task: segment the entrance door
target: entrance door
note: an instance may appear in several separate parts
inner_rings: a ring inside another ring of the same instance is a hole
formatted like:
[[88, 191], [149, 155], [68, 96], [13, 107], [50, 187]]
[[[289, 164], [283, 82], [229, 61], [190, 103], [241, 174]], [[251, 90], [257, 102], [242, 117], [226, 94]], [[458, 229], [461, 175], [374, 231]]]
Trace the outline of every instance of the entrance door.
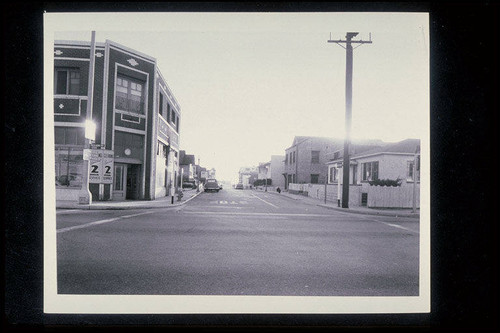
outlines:
[[113, 190], [113, 200], [124, 200], [126, 194], [125, 190], [126, 188], [127, 166], [126, 164], [115, 163]]
[[129, 164], [128, 166], [127, 164], [126, 181], [126, 199], [138, 199], [139, 197], [139, 187], [138, 185], [140, 165]]

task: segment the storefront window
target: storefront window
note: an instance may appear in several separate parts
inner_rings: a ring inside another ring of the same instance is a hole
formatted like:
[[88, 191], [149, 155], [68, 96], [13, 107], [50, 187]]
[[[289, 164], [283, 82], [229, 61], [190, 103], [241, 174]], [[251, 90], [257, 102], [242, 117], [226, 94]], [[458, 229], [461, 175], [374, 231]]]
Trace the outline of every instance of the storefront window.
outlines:
[[56, 175], [55, 179], [57, 188], [66, 187], [72, 187], [79, 188], [82, 186], [83, 178], [83, 150], [76, 148], [60, 148], [56, 147], [55, 152], [55, 167]]

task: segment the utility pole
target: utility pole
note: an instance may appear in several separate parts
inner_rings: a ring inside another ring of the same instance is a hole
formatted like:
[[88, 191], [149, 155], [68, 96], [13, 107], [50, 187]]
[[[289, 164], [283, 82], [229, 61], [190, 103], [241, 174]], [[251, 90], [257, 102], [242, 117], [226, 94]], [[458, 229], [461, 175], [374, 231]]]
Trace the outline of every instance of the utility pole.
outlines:
[[[358, 35], [358, 32], [347, 32], [346, 36], [346, 40], [328, 40], [329, 43], [335, 43], [346, 49], [346, 82], [345, 87], [346, 105], [345, 128], [344, 150], [343, 169], [343, 177], [342, 200], [342, 208], [349, 208], [349, 178], [350, 158], [349, 154], [350, 140], [351, 142], [350, 136], [352, 117], [352, 79], [353, 57], [353, 49], [352, 44], [361, 44], [372, 43], [370, 33], [370, 41], [365, 41], [361, 40], [357, 41], [353, 41], [352, 38]], [[345, 47], [340, 44], [346, 43]]]
[[417, 192], [416, 188], [417, 178], [418, 180], [417, 174], [418, 170], [417, 165], [419, 162], [420, 149], [420, 145], [418, 145], [416, 149], [414, 157], [413, 170], [413, 189], [412, 208], [412, 212], [416, 214], [416, 202]]

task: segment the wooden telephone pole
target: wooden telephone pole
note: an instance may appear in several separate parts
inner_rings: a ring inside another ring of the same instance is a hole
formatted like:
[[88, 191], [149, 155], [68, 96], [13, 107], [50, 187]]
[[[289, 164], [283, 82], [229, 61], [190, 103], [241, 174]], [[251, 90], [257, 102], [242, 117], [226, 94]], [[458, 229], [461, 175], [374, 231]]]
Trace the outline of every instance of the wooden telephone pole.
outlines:
[[[347, 50], [346, 51], [346, 105], [345, 128], [344, 153], [343, 166], [343, 176], [342, 199], [342, 208], [349, 208], [349, 179], [350, 171], [349, 173], [350, 164], [349, 149], [351, 140], [350, 136], [352, 117], [352, 79], [353, 57], [353, 49], [352, 44], [361, 44], [372, 43], [370, 33], [370, 41], [365, 41], [361, 40], [357, 41], [353, 41], [352, 38], [358, 35], [358, 32], [347, 32], [345, 40], [332, 40], [328, 40], [328, 43], [335, 43]], [[341, 46], [344, 42], [346, 46]]]

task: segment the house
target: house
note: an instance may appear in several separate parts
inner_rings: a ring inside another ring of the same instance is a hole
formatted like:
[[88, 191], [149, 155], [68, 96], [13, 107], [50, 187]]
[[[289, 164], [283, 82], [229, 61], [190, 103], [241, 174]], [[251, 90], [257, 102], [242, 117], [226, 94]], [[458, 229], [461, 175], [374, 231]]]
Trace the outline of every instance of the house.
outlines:
[[253, 185], [254, 181], [258, 179], [258, 167], [241, 167], [239, 171], [239, 183], [243, 184], [244, 188], [249, 188], [253, 187]]
[[185, 150], [180, 150], [179, 159], [179, 166], [180, 172], [182, 179], [183, 182], [194, 182], [196, 174], [195, 155], [186, 154]]
[[[366, 151], [382, 147], [387, 144], [380, 140], [352, 140], [350, 145], [349, 152], [350, 163], [352, 171], [351, 170], [350, 184], [358, 184], [357, 169], [357, 163], [352, 160], [353, 156], [357, 156], [362, 153]], [[334, 152], [329, 154], [329, 159], [327, 163], [329, 165], [328, 170], [328, 184], [336, 183], [338, 179], [340, 166], [343, 165], [344, 155], [344, 145], [342, 148], [334, 151]], [[338, 167], [333, 167], [336, 165]]]
[[[370, 181], [384, 179], [401, 179], [401, 184], [413, 183], [414, 180], [413, 167], [416, 152], [420, 144], [420, 140], [416, 139], [408, 139], [394, 143], [387, 143], [377, 147], [371, 148], [367, 146], [354, 147], [353, 153], [350, 157], [350, 185], [366, 184]], [[339, 154], [337, 158], [327, 162], [329, 173], [328, 184], [338, 183], [340, 171], [339, 166], [343, 163], [343, 159]], [[419, 173], [417, 173], [417, 182], [419, 182]]]
[[258, 177], [259, 181], [261, 179], [263, 180], [272, 178], [271, 177], [271, 171], [270, 173], [271, 167], [271, 162], [265, 162], [263, 163], [259, 163], [258, 170]]
[[285, 149], [284, 172], [283, 171], [284, 183], [284, 188], [287, 189], [289, 183], [309, 183], [316, 184], [325, 182], [327, 176], [328, 168], [326, 164], [329, 157], [335, 151], [339, 150], [343, 144], [343, 140], [323, 137], [303, 136], [295, 136], [292, 145]]
[[267, 185], [271, 185], [275, 188], [279, 187], [284, 189], [285, 183], [283, 175], [284, 169], [284, 155], [272, 155], [270, 162], [260, 163], [258, 167], [258, 179], [267, 179], [268, 181]]
[[[177, 188], [177, 177], [179, 170], [179, 156], [180, 106], [159, 69], [155, 58], [107, 39], [104, 43], [95, 43], [94, 72], [90, 75], [90, 62], [91, 41], [56, 41], [54, 45], [54, 101], [55, 165], [56, 200], [78, 200], [78, 194], [84, 185], [84, 157], [90, 162], [89, 188], [92, 200], [152, 199], [167, 195]], [[85, 138], [86, 121], [88, 117], [95, 126], [93, 141]], [[91, 114], [87, 115], [89, 80], [93, 77], [92, 101]]]

